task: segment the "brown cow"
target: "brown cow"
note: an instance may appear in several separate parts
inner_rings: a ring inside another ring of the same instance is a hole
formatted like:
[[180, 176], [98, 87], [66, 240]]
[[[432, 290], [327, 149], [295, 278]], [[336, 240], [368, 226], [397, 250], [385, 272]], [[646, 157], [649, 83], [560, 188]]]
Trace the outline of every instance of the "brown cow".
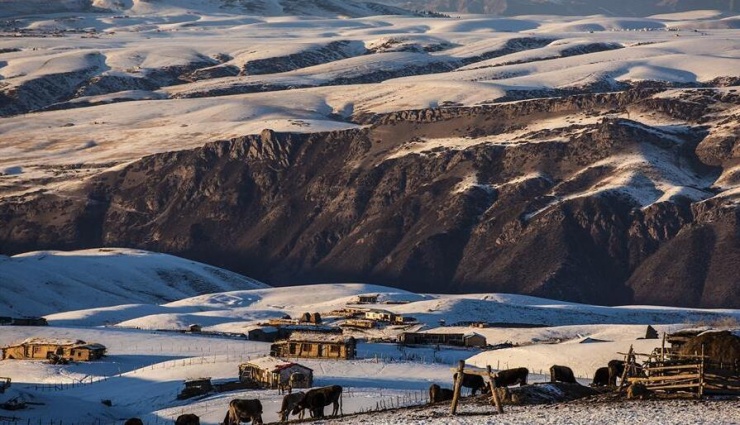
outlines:
[[[475, 396], [477, 391], [479, 390], [484, 394], [488, 389], [482, 376], [479, 375], [463, 373], [462, 386], [468, 388], [472, 389], [472, 396]], [[453, 382], [457, 381], [457, 372], [453, 374]]]
[[341, 413], [341, 409], [342, 387], [338, 385], [334, 385], [325, 387], [310, 389], [293, 409], [292, 414], [296, 415], [300, 410], [307, 409], [314, 414], [314, 418], [319, 413], [323, 418], [323, 407], [333, 403], [333, 411], [332, 416], [337, 416], [338, 413]]
[[550, 367], [550, 382], [554, 382], [577, 383], [572, 369], [566, 366], [554, 365]]
[[429, 389], [430, 400], [430, 404], [446, 401], [452, 400], [454, 394], [453, 390], [445, 388], [441, 388], [438, 384], [432, 384]]
[[621, 360], [610, 360], [608, 363], [609, 375], [609, 379], [608, 383], [612, 386], [616, 386], [617, 378], [621, 378], [623, 374], [625, 366], [625, 362]]
[[591, 386], [593, 387], [602, 386], [607, 386], [609, 383], [609, 367], [600, 367], [595, 372]]
[[179, 416], [178, 417], [175, 422], [175, 425], [200, 425], [199, 417], [197, 415], [193, 414], [183, 414]]
[[259, 425], [263, 424], [261, 415], [263, 411], [262, 405], [259, 399], [232, 399], [229, 404], [229, 407], [224, 420], [223, 425], [238, 425], [242, 422], [252, 421], [253, 425]]
[[[304, 397], [305, 393], [301, 391], [294, 393], [285, 395], [283, 399], [280, 412], [281, 421], [284, 422], [288, 420], [288, 417], [291, 412], [296, 406], [300, 400]], [[298, 415], [299, 419], [304, 419], [304, 410], [301, 410]]]
[[519, 384], [520, 386], [527, 385], [528, 368], [521, 367], [519, 368], [509, 369], [500, 371], [495, 374], [494, 379], [494, 387], [507, 387], [511, 385]]
[[144, 425], [142, 420], [140, 418], [136, 417], [128, 419], [124, 423], [124, 425]]

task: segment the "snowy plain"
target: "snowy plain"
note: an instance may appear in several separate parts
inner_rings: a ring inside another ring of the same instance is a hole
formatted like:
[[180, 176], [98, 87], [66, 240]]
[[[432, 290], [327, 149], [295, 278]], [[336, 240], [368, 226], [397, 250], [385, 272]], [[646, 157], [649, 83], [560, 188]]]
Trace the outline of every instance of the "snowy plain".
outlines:
[[[0, 345], [5, 346], [33, 337], [76, 339], [105, 344], [109, 354], [100, 361], [55, 366], [41, 361], [0, 360], [0, 376], [12, 377], [13, 385], [0, 401], [15, 397], [31, 402], [31, 408], [11, 413], [22, 422], [120, 423], [128, 417], [139, 416], [147, 423], [169, 423], [182, 412], [198, 413], [203, 424], [220, 424], [230, 398], [258, 398], [264, 403], [264, 421], [276, 421], [282, 395], [275, 390], [254, 390], [219, 393], [188, 400], [176, 400], [185, 380], [208, 376], [216, 383], [237, 380], [239, 364], [269, 354], [269, 343], [249, 341], [242, 334], [267, 319], [318, 311], [327, 323], [339, 323], [329, 312], [355, 304], [359, 294], [378, 294], [380, 304], [359, 307], [380, 308], [416, 318], [419, 324], [353, 332], [361, 341], [391, 340], [402, 331], [423, 329], [438, 332], [476, 332], [485, 335], [489, 344], [513, 343], [511, 348], [488, 350], [441, 347], [401, 347], [391, 342], [359, 342], [358, 359], [346, 361], [297, 359], [314, 370], [316, 385], [339, 384], [346, 388], [342, 411], [350, 413], [387, 406], [424, 404], [430, 383], [451, 387], [451, 368], [460, 359], [473, 366], [501, 369], [524, 366], [531, 370], [530, 382], [547, 382], [550, 364], [571, 365], [580, 383], [587, 385], [594, 371], [632, 346], [639, 352], [649, 352], [661, 342], [643, 338], [649, 324], [661, 333], [691, 327], [740, 321], [740, 310], [702, 310], [644, 306], [600, 307], [506, 294], [439, 295], [413, 293], [376, 285], [351, 283], [252, 289], [198, 295], [163, 304], [145, 303], [92, 308], [46, 314], [50, 327], [2, 326]], [[487, 417], [491, 408], [466, 408], [487, 414], [450, 419], [446, 414], [425, 413], [384, 416], [351, 416], [340, 422], [328, 419], [325, 423], [498, 423], [500, 418]], [[504, 423], [537, 423], [537, 417], [549, 417], [547, 412], [537, 407], [530, 409], [514, 408]], [[460, 322], [480, 321], [535, 325], [539, 327], [470, 327]], [[561, 423], [585, 423], [599, 412], [586, 405], [579, 409], [564, 407], [565, 411], [582, 413], [581, 418]], [[701, 420], [717, 418], [692, 405], [684, 410]], [[717, 423], [734, 423], [740, 413], [731, 410]], [[202, 325], [203, 334], [181, 332], [194, 323]], [[82, 284], [66, 298], [84, 298], [85, 288]], [[626, 415], [640, 423], [652, 423], [648, 418]], [[56, 260], [77, 261], [73, 252]], [[112, 406], [102, 405], [101, 400], [111, 400]], [[157, 265], [137, 266], [144, 271]]]

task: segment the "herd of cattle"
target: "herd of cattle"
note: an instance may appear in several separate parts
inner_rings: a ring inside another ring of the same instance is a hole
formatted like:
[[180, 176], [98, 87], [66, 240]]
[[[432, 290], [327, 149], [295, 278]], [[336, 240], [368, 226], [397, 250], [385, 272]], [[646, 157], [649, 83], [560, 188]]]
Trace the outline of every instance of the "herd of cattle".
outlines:
[[[291, 414], [303, 420], [306, 409], [312, 418], [324, 418], [324, 407], [332, 405], [332, 417], [342, 414], [341, 406], [343, 388], [339, 384], [286, 394], [283, 398], [281, 408], [278, 413], [282, 422], [286, 422]], [[261, 425], [263, 409], [259, 399], [234, 399], [230, 402], [222, 425], [236, 425], [251, 421], [253, 425]], [[616, 385], [616, 379], [623, 374], [625, 362], [612, 359], [607, 366], [597, 369], [593, 379], [592, 386]], [[499, 388], [515, 385], [527, 385], [528, 369], [521, 367], [499, 371], [493, 378], [493, 387]], [[490, 389], [481, 375], [463, 373], [461, 386], [471, 389], [471, 395], [475, 396], [477, 392], [489, 393]], [[578, 383], [571, 368], [554, 364], [550, 369], [550, 382]], [[429, 401], [433, 403], [452, 400], [454, 391], [434, 384], [429, 387]], [[176, 420], [175, 425], [200, 425], [199, 417], [194, 414], [182, 414]], [[131, 418], [123, 425], [144, 425], [140, 418]], [[453, 376], [453, 381], [457, 381], [457, 372]]]
[[[598, 368], [590, 385], [595, 387], [608, 385], [615, 386], [617, 379], [622, 376], [625, 366], [625, 362], [620, 360], [610, 360], [607, 366]], [[493, 376], [493, 386], [497, 388], [506, 387], [514, 385], [526, 385], [529, 372], [527, 368], [522, 367], [500, 371]], [[481, 375], [463, 373], [462, 386], [471, 390], [471, 395], [475, 396], [478, 391], [482, 393], [490, 393], [490, 389]], [[550, 368], [550, 382], [577, 383], [574, 373], [570, 367], [553, 364]], [[429, 389], [429, 395], [430, 403], [434, 403], [452, 400], [454, 394], [453, 389], [443, 388], [436, 384], [432, 384]], [[453, 376], [453, 381], [457, 381], [457, 372]]]
[[[283, 422], [287, 421], [290, 414], [303, 419], [307, 409], [312, 418], [324, 418], [324, 408], [329, 405], [333, 405], [332, 416], [342, 415], [342, 387], [338, 385], [329, 386], [311, 389], [305, 392], [297, 392], [288, 394], [284, 396], [279, 414]], [[250, 422], [254, 425], [259, 425], [263, 424], [262, 416], [263, 408], [259, 399], [231, 399], [222, 425], [238, 425], [244, 422]], [[176, 420], [174, 425], [200, 425], [200, 418], [194, 414], [182, 414]], [[138, 418], [130, 418], [123, 425], [143, 425], [143, 421]]]

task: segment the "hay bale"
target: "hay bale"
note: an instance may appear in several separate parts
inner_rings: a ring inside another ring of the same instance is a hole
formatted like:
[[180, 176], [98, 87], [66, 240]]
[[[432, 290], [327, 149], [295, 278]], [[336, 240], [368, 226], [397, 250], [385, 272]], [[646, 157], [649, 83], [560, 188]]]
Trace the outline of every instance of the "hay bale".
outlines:
[[729, 331], [708, 331], [700, 334], [686, 342], [679, 350], [679, 354], [688, 355], [700, 354], [702, 351], [702, 346], [704, 346], [704, 353], [708, 358], [709, 363], [716, 364], [733, 365], [740, 360], [740, 338]]

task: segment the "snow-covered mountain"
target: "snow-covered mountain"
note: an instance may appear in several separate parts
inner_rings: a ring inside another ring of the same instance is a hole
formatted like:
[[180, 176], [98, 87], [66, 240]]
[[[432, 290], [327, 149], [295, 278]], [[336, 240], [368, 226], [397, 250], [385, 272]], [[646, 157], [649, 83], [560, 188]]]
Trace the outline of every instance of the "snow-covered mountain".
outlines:
[[592, 15], [596, 14], [614, 16], [648, 16], [658, 14], [682, 12], [700, 10], [718, 10], [729, 13], [737, 13], [740, 6], [733, 0], [625, 0], [617, 2], [606, 0], [383, 0], [383, 3], [395, 5], [416, 10], [427, 10], [446, 13], [479, 13], [498, 14], [511, 16], [520, 15]]
[[[366, 16], [350, 19], [338, 12], [310, 17], [295, 8], [339, 3], [265, 2], [168, 1], [97, 2], [99, 10], [17, 16], [0, 22], [0, 61], [0, 244], [5, 255], [37, 250], [125, 246], [175, 254], [240, 272], [272, 284], [338, 281], [370, 281], [414, 290], [434, 288], [434, 292], [511, 292], [601, 304], [640, 303], [712, 307], [740, 306], [738, 282], [735, 276], [739, 172], [737, 157], [740, 18], [720, 11], [697, 11], [647, 17], [581, 16]], [[270, 6], [274, 12], [244, 12], [248, 5]]]
[[9, 257], [0, 255], [0, 316], [41, 316], [69, 310], [143, 303], [164, 303], [200, 294], [267, 287], [263, 283], [222, 269], [168, 255], [129, 249], [103, 248], [83, 251], [50, 251], [32, 252]]

